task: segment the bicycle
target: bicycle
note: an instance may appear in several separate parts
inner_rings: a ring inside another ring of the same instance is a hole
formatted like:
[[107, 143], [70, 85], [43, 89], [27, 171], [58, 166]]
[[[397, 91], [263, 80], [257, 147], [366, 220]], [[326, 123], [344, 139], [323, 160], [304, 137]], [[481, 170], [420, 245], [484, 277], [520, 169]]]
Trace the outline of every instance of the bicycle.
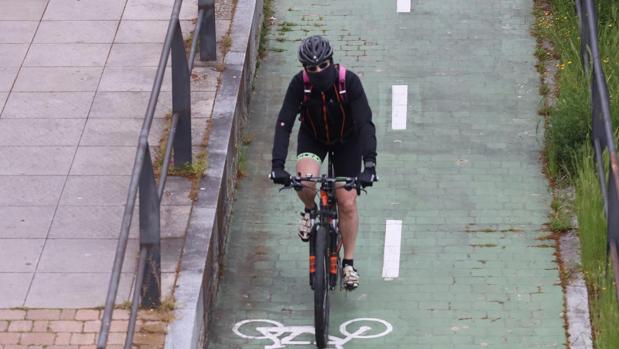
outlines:
[[[355, 177], [334, 177], [333, 158], [333, 152], [328, 152], [328, 174], [319, 176], [290, 176], [291, 184], [279, 190], [294, 188], [297, 192], [305, 187], [303, 182], [311, 182], [320, 184], [320, 204], [318, 210], [310, 216], [310, 224], [312, 228], [310, 233], [309, 250], [309, 278], [310, 286], [314, 291], [314, 319], [316, 344], [318, 348], [325, 348], [328, 342], [329, 312], [329, 292], [336, 289], [338, 279], [342, 282], [342, 273], [340, 253], [342, 246], [342, 242], [338, 224], [338, 213], [336, 191], [342, 189], [349, 190], [356, 189], [358, 196], [363, 190]], [[341, 283], [340, 289], [345, 288]], [[345, 184], [339, 186], [339, 182]]]

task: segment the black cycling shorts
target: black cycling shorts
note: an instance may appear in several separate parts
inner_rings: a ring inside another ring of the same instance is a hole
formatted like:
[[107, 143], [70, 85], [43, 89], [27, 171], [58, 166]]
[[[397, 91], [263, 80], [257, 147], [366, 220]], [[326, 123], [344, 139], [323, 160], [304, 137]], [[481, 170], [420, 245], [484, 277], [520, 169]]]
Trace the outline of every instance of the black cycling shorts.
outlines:
[[344, 143], [337, 142], [331, 145], [327, 145], [320, 142], [313, 138], [311, 134], [301, 129], [298, 134], [297, 161], [306, 158], [312, 158], [321, 163], [324, 161], [329, 150], [333, 150], [334, 156], [333, 160], [335, 176], [351, 177], [355, 177], [360, 173], [362, 165], [362, 159], [360, 137], [356, 135], [347, 138]]

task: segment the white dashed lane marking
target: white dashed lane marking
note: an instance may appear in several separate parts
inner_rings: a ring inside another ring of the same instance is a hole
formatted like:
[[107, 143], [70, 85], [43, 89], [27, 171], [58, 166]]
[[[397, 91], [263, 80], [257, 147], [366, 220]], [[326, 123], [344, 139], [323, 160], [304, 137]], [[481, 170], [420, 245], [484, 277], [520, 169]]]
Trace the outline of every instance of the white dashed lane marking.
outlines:
[[411, 12], [411, 0], [397, 0], [397, 12], [400, 13], [407, 13]]
[[408, 96], [408, 85], [392, 85], [392, 130], [402, 130], [406, 129], [407, 114]]
[[387, 220], [386, 223], [383, 270], [382, 274], [383, 278], [390, 279], [399, 277], [400, 256], [401, 244], [402, 224], [402, 220]]

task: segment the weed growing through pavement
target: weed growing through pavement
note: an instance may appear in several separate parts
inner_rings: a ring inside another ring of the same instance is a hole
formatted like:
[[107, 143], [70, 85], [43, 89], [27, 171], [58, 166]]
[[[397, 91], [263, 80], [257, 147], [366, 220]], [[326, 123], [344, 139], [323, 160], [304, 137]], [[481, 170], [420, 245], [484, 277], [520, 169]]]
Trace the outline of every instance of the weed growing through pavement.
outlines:
[[263, 5], [263, 20], [262, 27], [260, 31], [260, 35], [258, 51], [258, 57], [256, 71], [257, 71], [261, 60], [266, 56], [267, 47], [268, 43], [268, 34], [270, 30], [272, 23], [273, 12], [273, 8], [272, 4], [273, 0], [264, 0]]
[[222, 54], [225, 56], [225, 55], [230, 49], [232, 45], [232, 38], [229, 32], [228, 32], [224, 38], [222, 40], [220, 45], [221, 45]]
[[571, 217], [569, 208], [564, 206], [558, 198], [554, 197], [551, 203], [551, 212], [549, 216], [550, 219], [549, 224], [549, 228], [554, 232], [566, 232], [572, 228], [571, 221]]
[[248, 147], [255, 138], [255, 134], [249, 133], [244, 135], [243, 134], [241, 147], [239, 149], [239, 163], [237, 171], [237, 178], [239, 179], [244, 178], [247, 174], [247, 151]]

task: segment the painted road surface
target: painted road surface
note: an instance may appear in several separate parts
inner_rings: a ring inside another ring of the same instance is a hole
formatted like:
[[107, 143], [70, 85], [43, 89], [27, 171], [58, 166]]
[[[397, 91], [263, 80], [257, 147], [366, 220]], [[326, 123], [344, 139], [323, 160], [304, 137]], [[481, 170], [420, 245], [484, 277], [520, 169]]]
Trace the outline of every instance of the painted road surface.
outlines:
[[[378, 140], [378, 171], [381, 181], [360, 198], [361, 226], [355, 263], [361, 274], [361, 287], [353, 293], [335, 292], [331, 302], [331, 348], [515, 349], [562, 348], [566, 340], [563, 327], [563, 298], [553, 246], [544, 239], [550, 196], [538, 159], [542, 138], [537, 110], [538, 77], [534, 67], [534, 39], [529, 35], [532, 2], [527, 0], [475, 0], [413, 1], [410, 11], [398, 12], [401, 1], [346, 0], [336, 1], [310, 1], [274, 0], [275, 11], [265, 59], [260, 63], [251, 104], [243, 164], [245, 174], [235, 200], [220, 289], [209, 330], [208, 349], [312, 348], [313, 298], [308, 283], [307, 246], [295, 236], [301, 205], [292, 191], [281, 192], [268, 180], [274, 124], [289, 80], [301, 68], [295, 58], [299, 40], [311, 34], [327, 35], [335, 49], [335, 60], [360, 75], [374, 114]], [[293, 170], [296, 137], [292, 136], [287, 168]]]

